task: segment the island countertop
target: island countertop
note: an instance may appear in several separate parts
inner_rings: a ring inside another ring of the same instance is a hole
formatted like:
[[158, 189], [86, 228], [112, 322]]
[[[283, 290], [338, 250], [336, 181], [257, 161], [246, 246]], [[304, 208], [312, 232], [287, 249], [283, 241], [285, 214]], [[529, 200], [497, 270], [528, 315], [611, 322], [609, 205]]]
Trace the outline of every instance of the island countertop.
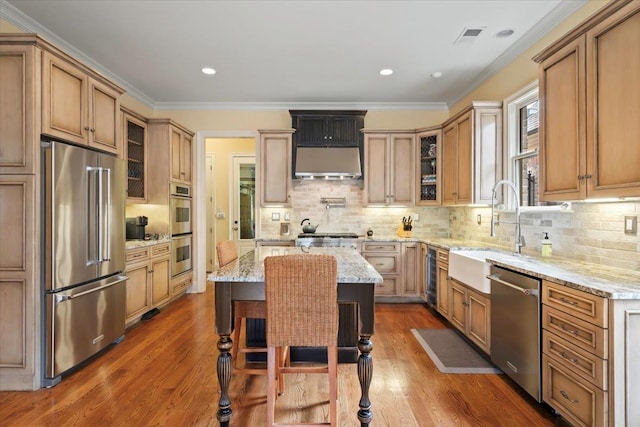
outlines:
[[268, 256], [299, 254], [307, 253], [312, 254], [334, 255], [337, 260], [337, 282], [342, 283], [382, 283], [383, 278], [355, 249], [348, 248], [308, 247], [274, 247], [262, 246], [254, 249], [216, 271], [208, 275], [208, 281], [243, 282], [264, 282], [264, 258]]

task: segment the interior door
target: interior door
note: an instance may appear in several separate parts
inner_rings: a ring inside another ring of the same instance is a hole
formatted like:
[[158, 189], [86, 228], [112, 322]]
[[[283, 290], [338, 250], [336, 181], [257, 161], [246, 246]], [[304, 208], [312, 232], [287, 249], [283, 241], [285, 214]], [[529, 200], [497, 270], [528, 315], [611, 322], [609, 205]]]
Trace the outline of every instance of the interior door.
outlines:
[[232, 175], [230, 197], [230, 225], [229, 236], [236, 244], [239, 256], [255, 248], [256, 217], [256, 194], [255, 171], [255, 156], [251, 155], [232, 155]]

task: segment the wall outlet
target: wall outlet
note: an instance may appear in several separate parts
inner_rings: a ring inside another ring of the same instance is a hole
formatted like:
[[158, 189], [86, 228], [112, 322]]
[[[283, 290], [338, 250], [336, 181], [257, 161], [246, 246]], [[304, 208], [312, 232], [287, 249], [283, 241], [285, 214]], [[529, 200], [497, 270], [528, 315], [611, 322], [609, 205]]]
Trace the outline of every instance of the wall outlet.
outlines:
[[419, 214], [415, 213], [411, 216], [411, 217], [414, 222], [418, 222], [420, 217], [419, 218]]
[[285, 212], [284, 216], [284, 220], [286, 221], [290, 221], [290, 212]]
[[624, 230], [625, 234], [637, 234], [637, 216], [625, 216], [624, 223]]
[[273, 212], [272, 215], [272, 221], [279, 221], [280, 219], [280, 213], [278, 212]]
[[477, 224], [480, 225], [481, 225], [482, 221], [482, 216], [483, 215], [479, 214], [477, 216]]

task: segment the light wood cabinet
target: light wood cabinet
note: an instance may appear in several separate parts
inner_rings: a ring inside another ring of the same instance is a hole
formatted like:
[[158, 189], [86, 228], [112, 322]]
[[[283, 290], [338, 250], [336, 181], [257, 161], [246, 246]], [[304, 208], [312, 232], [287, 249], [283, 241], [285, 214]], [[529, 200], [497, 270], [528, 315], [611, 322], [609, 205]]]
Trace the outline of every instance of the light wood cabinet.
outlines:
[[147, 169], [147, 189], [148, 195], [147, 199], [148, 203], [167, 205], [169, 201], [169, 183], [173, 181], [187, 184], [191, 184], [191, 169], [192, 147], [191, 143], [194, 133], [186, 128], [170, 119], [147, 119], [147, 126], [148, 135], [147, 142], [147, 160], [153, 167]]
[[260, 198], [262, 207], [277, 206], [290, 206], [291, 172], [292, 165], [291, 161], [292, 139], [293, 129], [289, 130], [260, 130], [260, 140], [258, 149], [259, 167]]
[[138, 321], [142, 315], [155, 307], [159, 307], [168, 301], [175, 294], [170, 291], [170, 243], [159, 243], [159, 244], [126, 250], [126, 273], [129, 278], [126, 287], [126, 322], [128, 326]]
[[402, 258], [401, 257], [403, 270], [402, 275], [402, 283], [400, 295], [416, 297], [420, 295], [422, 287], [421, 284], [421, 266], [423, 262], [421, 246], [420, 242], [404, 242], [401, 244]]
[[148, 148], [146, 119], [140, 116], [134, 112], [123, 108], [122, 111], [123, 136], [124, 146], [126, 151], [125, 158], [127, 161], [127, 203], [147, 203], [147, 173], [148, 167], [147, 154]]
[[375, 268], [378, 273], [383, 277], [383, 282], [376, 284], [375, 291], [375, 296], [394, 296], [398, 295], [402, 272], [401, 259], [401, 244], [398, 242], [376, 241], [365, 241], [362, 247], [362, 255], [365, 260]]
[[598, 426], [608, 425], [608, 388], [609, 330], [608, 301], [604, 298], [544, 280], [542, 287], [542, 326], [543, 332], [542, 399], [571, 422], [579, 425]]
[[82, 68], [45, 50], [43, 57], [43, 69], [42, 100], [43, 110], [42, 133], [99, 149], [120, 155], [120, 103], [119, 98], [123, 90], [103, 80], [99, 80], [89, 74]]
[[449, 321], [481, 349], [486, 353], [490, 355], [490, 297], [483, 294], [453, 279], [449, 279], [449, 285], [450, 291], [449, 295], [450, 303]]
[[442, 159], [442, 204], [447, 205], [490, 203], [492, 186], [502, 177], [502, 119], [501, 104], [497, 102], [473, 102], [471, 106], [466, 108], [443, 124]]
[[174, 125], [170, 127], [171, 163], [171, 180], [190, 184], [192, 181], [192, 141], [193, 133]]
[[437, 302], [437, 311], [444, 317], [448, 319], [450, 318], [450, 287], [448, 281], [448, 261], [449, 251], [445, 249], [437, 249], [436, 255], [437, 259], [436, 265], [437, 273], [436, 280], [437, 278], [437, 290], [436, 294]]
[[365, 205], [414, 205], [415, 199], [415, 133], [382, 133], [365, 131], [365, 183]]
[[627, 197], [640, 196], [640, 144], [640, 129], [633, 125], [640, 115], [640, 83], [636, 77], [640, 72], [640, 51], [637, 44], [640, 39], [640, 2], [617, 1], [613, 2], [534, 58], [539, 64], [540, 104], [540, 180], [541, 200], [557, 201], [609, 197]]
[[36, 179], [31, 175], [0, 175], [0, 227], [2, 237], [0, 243], [0, 322], [2, 329], [0, 336], [0, 390], [30, 390], [39, 387], [38, 370], [36, 366], [40, 363], [36, 350], [39, 337], [39, 305], [40, 295], [38, 259], [35, 242], [40, 241], [36, 225], [38, 208], [37, 202]]
[[39, 98], [37, 91], [37, 79], [33, 78], [40, 63], [40, 56], [36, 54], [36, 46], [24, 45], [0, 45], [0, 169], [0, 173], [7, 174], [24, 174], [35, 173], [39, 141], [40, 115], [36, 108], [36, 102]]
[[442, 158], [440, 154], [442, 151], [442, 132], [441, 128], [417, 131], [416, 138], [416, 152], [417, 166], [416, 187], [417, 191], [416, 196], [416, 204], [425, 206], [441, 204], [442, 197], [442, 180], [441, 176], [442, 166]]

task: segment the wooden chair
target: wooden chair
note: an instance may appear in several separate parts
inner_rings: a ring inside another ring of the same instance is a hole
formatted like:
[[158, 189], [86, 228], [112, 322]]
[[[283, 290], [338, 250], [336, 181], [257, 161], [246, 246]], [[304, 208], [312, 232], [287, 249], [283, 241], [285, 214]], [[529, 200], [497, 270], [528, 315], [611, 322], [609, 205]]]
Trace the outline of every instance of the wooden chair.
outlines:
[[[267, 375], [267, 368], [251, 368], [247, 366], [245, 355], [245, 367], [240, 367], [237, 362], [238, 353], [267, 353], [267, 349], [263, 347], [245, 347], [240, 345], [240, 338], [242, 327], [242, 320], [248, 318], [255, 318], [262, 319], [266, 318], [266, 307], [264, 301], [233, 301], [234, 319], [233, 346], [231, 352], [233, 367], [237, 372], [253, 375]], [[236, 247], [234, 242], [230, 240], [217, 242], [216, 248], [219, 267], [222, 267], [238, 258]]]
[[[265, 258], [265, 291], [267, 322], [266, 321], [268, 357], [267, 426], [302, 425], [274, 423], [276, 393], [285, 389], [282, 374], [293, 373], [329, 373], [329, 393], [330, 423], [304, 424], [317, 426], [324, 425], [337, 426], [337, 354], [338, 318], [337, 287], [337, 263], [335, 257], [327, 255], [300, 254], [296, 255], [277, 256]], [[288, 346], [327, 347], [328, 364], [324, 366], [284, 366], [281, 362], [282, 348]]]

